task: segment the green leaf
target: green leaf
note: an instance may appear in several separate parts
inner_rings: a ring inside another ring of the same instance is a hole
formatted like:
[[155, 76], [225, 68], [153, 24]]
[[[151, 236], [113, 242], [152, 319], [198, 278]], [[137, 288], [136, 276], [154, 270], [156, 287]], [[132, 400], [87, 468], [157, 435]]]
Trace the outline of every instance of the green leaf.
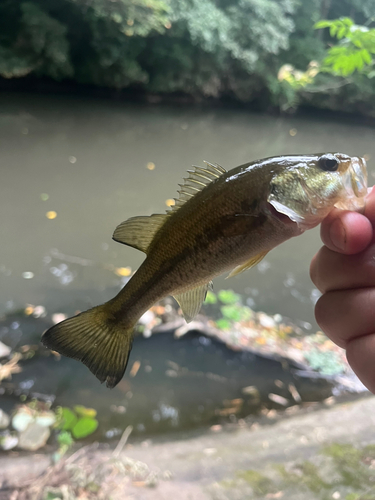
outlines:
[[98, 426], [98, 422], [97, 420], [93, 418], [85, 417], [86, 418], [81, 418], [72, 429], [72, 433], [74, 438], [78, 439], [86, 437], [91, 434], [96, 430]]
[[66, 430], [72, 430], [72, 428], [76, 425], [77, 421], [77, 417], [69, 408], [63, 407], [62, 410], [62, 423], [60, 426], [61, 429]]
[[233, 290], [220, 290], [217, 295], [220, 301], [225, 304], [233, 304], [239, 302], [240, 302], [241, 298], [240, 295], [236, 294]]
[[372, 59], [370, 54], [367, 49], [363, 49], [361, 53], [362, 54], [362, 58], [365, 63], [370, 64], [372, 63]]
[[323, 20], [316, 22], [313, 27], [315, 28], [313, 29], [319, 29], [329, 27], [332, 25], [332, 21], [328, 20]]
[[331, 25], [330, 30], [330, 36], [333, 38], [335, 36], [338, 29], [339, 28], [335, 25]]
[[354, 23], [352, 19], [348, 17], [343, 17], [345, 18], [341, 18], [341, 22], [347, 26], [350, 27], [354, 25]]
[[62, 446], [69, 447], [73, 445], [74, 441], [70, 432], [66, 431], [61, 431], [57, 436], [57, 440], [60, 446]]
[[242, 317], [241, 310], [241, 306], [228, 304], [228, 305], [223, 306], [220, 308], [221, 312], [224, 317], [225, 318], [231, 321], [240, 321]]
[[89, 408], [84, 407], [86, 406], [81, 405], [77, 405], [73, 407], [78, 416], [83, 417], [95, 418], [97, 414], [97, 412], [95, 409]]
[[347, 29], [346, 27], [341, 27], [343, 28], [340, 28], [337, 34], [337, 37], [339, 40], [342, 39], [345, 35], [346, 37]]
[[208, 290], [207, 293], [205, 300], [205, 303], [208, 304], [216, 304], [217, 302], [217, 298], [215, 294], [212, 291]]
[[220, 329], [222, 330], [226, 330], [230, 329], [231, 325], [231, 322], [224, 318], [222, 318], [216, 321], [216, 326]]

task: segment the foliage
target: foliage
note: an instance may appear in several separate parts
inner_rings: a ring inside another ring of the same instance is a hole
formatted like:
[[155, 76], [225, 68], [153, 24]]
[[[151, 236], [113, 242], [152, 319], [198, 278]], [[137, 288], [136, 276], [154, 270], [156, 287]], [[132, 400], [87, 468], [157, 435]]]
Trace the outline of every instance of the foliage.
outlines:
[[[197, 97], [228, 97], [255, 104], [259, 107], [277, 106], [283, 109], [294, 108], [298, 105], [298, 99], [310, 86], [314, 86], [315, 101], [322, 96], [319, 85], [328, 88], [325, 79], [357, 73], [350, 88], [332, 94], [338, 98], [319, 102], [323, 106], [341, 107], [348, 101], [353, 108], [371, 98], [375, 88], [362, 77], [375, 76], [371, 68], [374, 51], [374, 29], [369, 28], [375, 8], [375, 0], [232, 0], [19, 0], [1, 0], [0, 5], [0, 75], [5, 78], [20, 78], [32, 75], [120, 89], [128, 87], [166, 94], [180, 92]], [[321, 30], [314, 30], [314, 26], [331, 28], [331, 35], [337, 43], [325, 52], [325, 46], [333, 41]], [[278, 78], [279, 69], [293, 65], [285, 79]], [[324, 61], [316, 78], [316, 67], [307, 67], [311, 61]], [[318, 22], [323, 18], [332, 20]]]
[[219, 300], [224, 304], [236, 304], [236, 303], [241, 301], [241, 298], [239, 294], [237, 294], [232, 290], [220, 290], [217, 295]]
[[95, 418], [97, 412], [93, 409], [78, 405], [72, 410], [66, 407], [58, 407], [56, 411], [57, 421], [55, 426], [59, 431], [57, 438], [59, 445], [59, 449], [55, 457], [56, 460], [60, 459], [74, 443], [76, 439], [82, 439], [94, 433], [98, 426], [98, 422]]
[[345, 368], [340, 358], [336, 352], [332, 352], [328, 351], [327, 352], [321, 351], [317, 349], [314, 349], [309, 352], [305, 352], [304, 356], [311, 368], [318, 371], [323, 375], [327, 376], [331, 376], [339, 374], [343, 372]]
[[[340, 76], [346, 77], [352, 74], [356, 71], [360, 72], [369, 68], [373, 65], [373, 59], [372, 55], [375, 54], [375, 29], [369, 29], [364, 26], [359, 26], [355, 25], [352, 19], [346, 17], [334, 20], [322, 20], [315, 24], [315, 29], [324, 28], [329, 28], [330, 36], [337, 39], [340, 43], [329, 48], [323, 62], [321, 70]], [[367, 76], [371, 77], [375, 76], [375, 71], [367, 72]]]
[[97, 428], [98, 422], [95, 418], [96, 414], [95, 410], [86, 408], [82, 406], [75, 406], [73, 412], [70, 408], [62, 407], [58, 412], [59, 420], [56, 427], [64, 431], [69, 431], [75, 439], [79, 439], [84, 438], [93, 433]]
[[20, 4], [19, 30], [11, 45], [0, 45], [0, 75], [7, 78], [24, 76], [32, 72], [49, 76], [56, 79], [72, 75], [72, 68], [69, 55], [69, 47], [66, 35], [67, 28], [63, 24], [46, 13], [36, 4], [32, 2], [25, 2]]
[[212, 305], [217, 303], [217, 298], [215, 294], [210, 290], [208, 290], [207, 293], [205, 300], [205, 303], [208, 304], [212, 304]]
[[243, 306], [241, 296], [232, 290], [220, 290], [216, 296], [213, 292], [209, 291], [206, 297], [206, 304], [216, 304], [219, 302], [220, 306], [219, 307], [222, 317], [216, 320], [215, 323], [217, 327], [222, 330], [229, 330], [234, 322], [247, 321], [252, 317], [252, 310], [246, 306]]

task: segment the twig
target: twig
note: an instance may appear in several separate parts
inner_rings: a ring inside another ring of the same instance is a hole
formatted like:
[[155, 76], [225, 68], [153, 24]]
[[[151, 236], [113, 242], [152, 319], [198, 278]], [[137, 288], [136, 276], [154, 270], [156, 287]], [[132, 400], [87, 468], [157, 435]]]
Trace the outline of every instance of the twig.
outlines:
[[118, 458], [124, 447], [133, 429], [133, 426], [129, 425], [125, 430], [123, 433], [121, 438], [112, 454], [113, 458]]

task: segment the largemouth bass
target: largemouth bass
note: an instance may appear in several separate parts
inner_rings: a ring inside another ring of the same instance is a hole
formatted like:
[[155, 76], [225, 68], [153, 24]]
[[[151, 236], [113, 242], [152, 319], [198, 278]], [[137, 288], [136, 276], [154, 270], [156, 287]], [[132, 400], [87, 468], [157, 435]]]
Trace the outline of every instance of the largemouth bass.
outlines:
[[53, 326], [41, 337], [44, 345], [66, 356], [82, 361], [101, 382], [112, 388], [120, 381], [125, 371], [132, 345], [133, 329], [141, 315], [159, 300], [172, 294], [180, 306], [186, 320], [191, 321], [199, 311], [213, 278], [227, 271], [233, 276], [257, 264], [272, 249], [281, 243], [319, 224], [334, 207], [355, 210], [364, 206], [364, 198], [367, 193], [367, 175], [365, 159], [338, 153], [282, 156], [258, 160], [227, 171], [219, 165], [206, 162], [204, 167], [195, 167], [181, 186], [175, 205], [166, 213], [131, 218], [119, 225], [112, 236], [114, 240], [145, 252], [147, 257], [123, 289], [111, 300]]

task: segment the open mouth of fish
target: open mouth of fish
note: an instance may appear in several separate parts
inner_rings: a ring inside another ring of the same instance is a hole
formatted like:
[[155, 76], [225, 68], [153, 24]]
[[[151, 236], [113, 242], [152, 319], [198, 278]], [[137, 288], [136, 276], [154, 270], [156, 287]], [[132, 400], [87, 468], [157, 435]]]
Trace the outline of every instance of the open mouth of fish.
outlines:
[[367, 194], [367, 173], [366, 162], [363, 158], [353, 157], [349, 167], [342, 177], [342, 183], [345, 194], [345, 197], [339, 200], [335, 205], [336, 208], [347, 210], [361, 210], [365, 205], [365, 198]]

